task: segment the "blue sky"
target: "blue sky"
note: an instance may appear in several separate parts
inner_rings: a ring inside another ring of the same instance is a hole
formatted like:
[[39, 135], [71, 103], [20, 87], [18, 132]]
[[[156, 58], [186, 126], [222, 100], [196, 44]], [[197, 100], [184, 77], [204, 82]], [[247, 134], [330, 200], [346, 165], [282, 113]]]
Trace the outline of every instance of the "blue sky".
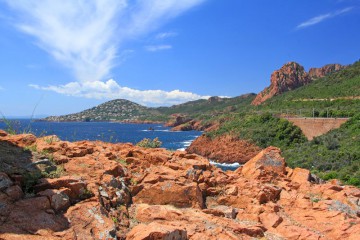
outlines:
[[236, 96], [251, 92], [257, 93], [269, 84], [271, 72], [290, 61], [297, 61], [307, 69], [331, 63], [349, 64], [359, 60], [360, 44], [360, 0], [307, 0], [299, 1], [277, 0], [95, 0], [64, 0], [60, 1], [42, 0], [33, 1], [19, 0], [0, 0], [0, 112], [6, 116], [30, 116], [34, 110], [37, 115], [57, 115], [77, 112], [112, 99], [123, 98], [149, 106], [169, 105], [211, 96]]

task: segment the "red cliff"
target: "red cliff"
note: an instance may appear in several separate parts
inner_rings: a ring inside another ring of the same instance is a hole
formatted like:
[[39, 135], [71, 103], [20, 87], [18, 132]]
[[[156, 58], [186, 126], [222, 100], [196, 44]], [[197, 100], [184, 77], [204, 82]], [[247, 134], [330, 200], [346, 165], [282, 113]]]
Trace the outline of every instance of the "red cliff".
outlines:
[[309, 77], [313, 80], [317, 80], [315, 79], [321, 78], [333, 72], [341, 70], [345, 68], [345, 66], [338, 64], [329, 64], [319, 68], [310, 68], [309, 73]]
[[295, 89], [299, 87], [307, 84], [311, 81], [309, 76], [304, 69], [304, 67], [295, 62], [288, 62], [278, 70], [274, 71], [271, 76], [271, 82], [270, 86], [266, 88], [261, 92], [257, 96], [253, 101], [251, 105], [259, 105], [268, 99], [272, 97], [280, 94], [287, 91]]

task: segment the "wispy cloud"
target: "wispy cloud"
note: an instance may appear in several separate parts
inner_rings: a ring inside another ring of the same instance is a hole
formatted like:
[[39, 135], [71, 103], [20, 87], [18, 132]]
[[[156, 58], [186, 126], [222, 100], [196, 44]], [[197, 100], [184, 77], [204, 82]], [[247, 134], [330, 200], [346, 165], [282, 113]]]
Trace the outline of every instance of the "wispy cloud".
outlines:
[[172, 37], [174, 37], [178, 35], [178, 33], [174, 32], [161, 32], [163, 33], [159, 33], [154, 37], [157, 39], [166, 39]]
[[64, 85], [43, 87], [36, 85], [31, 85], [29, 86], [38, 89], [52, 91], [70, 96], [91, 98], [100, 99], [112, 99], [121, 97], [142, 104], [150, 106], [161, 106], [177, 104], [188, 101], [199, 99], [206, 99], [211, 96], [201, 96], [190, 92], [186, 92], [178, 90], [169, 91], [157, 90], [138, 90], [120, 86], [117, 82], [112, 79], [104, 82], [103, 81], [83, 82], [72, 82]]
[[170, 45], [150, 45], [145, 47], [146, 50], [151, 52], [155, 52], [163, 50], [168, 50], [172, 48], [172, 46]]
[[[4, 0], [14, 11], [15, 15], [13, 19], [15, 26], [21, 31], [33, 37], [37, 45], [44, 50], [60, 63], [70, 69], [73, 73], [76, 81], [61, 86], [43, 87], [37, 86], [38, 89], [44, 89], [66, 94], [89, 97], [104, 96], [109, 94], [106, 98], [133, 96], [135, 93], [153, 96], [158, 90], [141, 91], [135, 90], [127, 91], [113, 80], [105, 81], [111, 77], [111, 70], [130, 53], [123, 49], [124, 43], [154, 31], [169, 20], [207, 0], [94, 0], [63, 0], [59, 1], [47, 0], [38, 1], [16, 0]], [[100, 89], [89, 87], [92, 81], [96, 85], [104, 86], [104, 90], [110, 84], [117, 84], [117, 91], [104, 91], [101, 87]], [[170, 49], [172, 45], [154, 45], [146, 48], [150, 51], [156, 51]], [[177, 33], [168, 33], [158, 34], [158, 38], [167, 38]], [[68, 92], [69, 87], [75, 86], [80, 89], [73, 88], [71, 89], [79, 94], [72, 94]], [[195, 95], [185, 95], [192, 99]], [[170, 95], [174, 93], [169, 91]], [[144, 95], [142, 98], [147, 99]]]
[[354, 8], [353, 7], [349, 7], [337, 11], [324, 14], [314, 17], [306, 21], [299, 24], [296, 28], [296, 29], [300, 29], [305, 28], [310, 26], [315, 25], [324, 21], [328, 19], [333, 18], [337, 16], [341, 15], [350, 11]]

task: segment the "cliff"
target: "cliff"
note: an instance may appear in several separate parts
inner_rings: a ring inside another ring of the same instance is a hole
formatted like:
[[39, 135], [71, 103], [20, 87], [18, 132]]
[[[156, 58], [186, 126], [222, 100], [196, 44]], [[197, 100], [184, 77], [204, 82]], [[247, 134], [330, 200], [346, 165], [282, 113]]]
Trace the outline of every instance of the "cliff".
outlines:
[[0, 172], [0, 239], [260, 239], [357, 239], [360, 233], [360, 208], [358, 204], [360, 196], [360, 189], [353, 187], [339, 185], [337, 181], [322, 183], [306, 169], [291, 169], [287, 167], [279, 149], [272, 147], [267, 148], [259, 153], [236, 171], [224, 172], [210, 165], [207, 159], [197, 155], [179, 151], [171, 152], [164, 149], [148, 149], [126, 144], [114, 144], [88, 141], [74, 142], [62, 141], [55, 136], [39, 138], [29, 134], [11, 135], [1, 131], [0, 136], [1, 167]]
[[338, 64], [329, 64], [319, 68], [310, 68], [309, 73], [309, 77], [313, 80], [315, 80], [324, 77], [329, 74], [343, 69], [345, 68], [345, 66]]
[[331, 73], [344, 69], [346, 67], [339, 64], [329, 64], [324, 66], [320, 68], [311, 68], [308, 74], [304, 69], [304, 67], [299, 64], [295, 62], [289, 62], [284, 65], [278, 70], [274, 71], [271, 75], [270, 82], [270, 86], [265, 88], [263, 91], [258, 94], [251, 104], [254, 105], [259, 105], [271, 98], [282, 93], [293, 90], [300, 87], [308, 84], [312, 81], [323, 77]]
[[274, 96], [278, 95], [284, 92], [295, 89], [299, 87], [307, 84], [310, 82], [310, 78], [302, 66], [297, 63], [293, 62], [287, 63], [278, 70], [274, 71], [271, 76], [270, 81], [271, 82], [270, 86], [266, 88], [256, 96], [251, 105], [258, 105], [270, 98]]

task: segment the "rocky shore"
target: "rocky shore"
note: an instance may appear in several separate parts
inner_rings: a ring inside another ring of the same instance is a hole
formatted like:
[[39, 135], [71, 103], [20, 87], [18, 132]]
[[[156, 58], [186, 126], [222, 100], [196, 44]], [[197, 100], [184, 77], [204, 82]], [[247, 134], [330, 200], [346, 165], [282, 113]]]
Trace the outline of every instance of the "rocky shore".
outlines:
[[126, 144], [113, 144], [97, 141], [65, 142], [54, 136], [39, 138], [29, 134], [11, 135], [0, 131], [0, 239], [353, 239], [357, 239], [360, 234], [360, 190], [355, 187], [340, 185], [338, 181], [322, 183], [306, 169], [291, 169], [287, 167], [279, 149], [272, 147], [266, 148], [253, 157], [237, 170], [224, 172], [210, 165], [207, 159], [198, 155], [180, 151], [171, 152], [164, 149], [148, 149]]
[[204, 134], [203, 135], [194, 140], [191, 144], [186, 150], [190, 153], [194, 153], [213, 160], [219, 163], [238, 163], [243, 164], [245, 163], [258, 154], [262, 150], [259, 147], [249, 142], [244, 140], [238, 139], [229, 135], [225, 135], [217, 137], [214, 140]]

